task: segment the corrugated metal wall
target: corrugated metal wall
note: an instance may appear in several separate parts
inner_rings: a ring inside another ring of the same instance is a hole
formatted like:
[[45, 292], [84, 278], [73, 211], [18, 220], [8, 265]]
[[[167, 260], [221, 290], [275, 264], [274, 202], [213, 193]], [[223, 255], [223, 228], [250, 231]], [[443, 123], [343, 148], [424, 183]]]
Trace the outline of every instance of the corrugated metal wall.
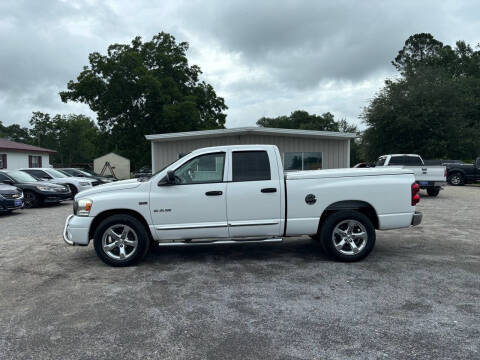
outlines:
[[216, 137], [197, 139], [189, 139], [173, 141], [157, 142], [153, 142], [152, 149], [153, 152], [152, 157], [154, 161], [153, 168], [154, 172], [177, 159], [179, 153], [186, 154], [196, 149], [205, 147], [225, 145], [250, 144], [270, 144], [278, 146], [283, 157], [283, 152], [322, 152], [323, 164], [323, 169], [349, 167], [348, 160], [348, 144], [349, 140], [325, 139], [316, 139], [301, 137], [255, 135], [248, 134], [244, 135], [240, 135]]

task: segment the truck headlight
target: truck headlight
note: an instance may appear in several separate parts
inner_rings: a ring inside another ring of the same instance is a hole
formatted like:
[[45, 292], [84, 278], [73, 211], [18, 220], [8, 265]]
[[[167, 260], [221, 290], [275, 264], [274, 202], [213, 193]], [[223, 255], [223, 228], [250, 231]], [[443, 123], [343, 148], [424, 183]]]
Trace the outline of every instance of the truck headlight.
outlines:
[[93, 203], [93, 201], [89, 199], [78, 199], [80, 200], [75, 200], [74, 213], [79, 216], [89, 216], [90, 211]]

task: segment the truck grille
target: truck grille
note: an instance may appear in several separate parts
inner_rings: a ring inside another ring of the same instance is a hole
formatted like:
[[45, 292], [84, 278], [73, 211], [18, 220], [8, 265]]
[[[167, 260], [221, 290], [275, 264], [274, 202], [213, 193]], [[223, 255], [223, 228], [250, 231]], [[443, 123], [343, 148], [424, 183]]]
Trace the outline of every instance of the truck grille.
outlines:
[[11, 199], [9, 200], [18, 199], [22, 197], [22, 193], [15, 192], [17, 193], [0, 193], [0, 195], [6, 199]]

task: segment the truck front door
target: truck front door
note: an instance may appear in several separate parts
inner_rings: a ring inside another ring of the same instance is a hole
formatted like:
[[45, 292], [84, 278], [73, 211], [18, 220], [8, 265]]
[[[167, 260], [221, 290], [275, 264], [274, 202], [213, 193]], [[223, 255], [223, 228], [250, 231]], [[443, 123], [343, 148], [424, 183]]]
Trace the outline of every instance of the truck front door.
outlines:
[[176, 185], [159, 185], [153, 181], [150, 196], [150, 208], [157, 238], [162, 240], [167, 239], [223, 238], [228, 236], [228, 227], [226, 215], [226, 184], [225, 180], [226, 152], [200, 154], [189, 160], [174, 170]]
[[246, 151], [231, 151], [231, 169], [229, 181], [227, 185], [227, 215], [229, 226], [229, 233], [231, 238], [242, 237], [273, 236], [279, 236], [282, 232], [280, 223], [281, 213], [281, 206], [282, 188], [283, 174], [279, 174], [279, 167], [276, 161], [276, 157], [273, 151], [269, 153], [264, 150], [251, 150]]

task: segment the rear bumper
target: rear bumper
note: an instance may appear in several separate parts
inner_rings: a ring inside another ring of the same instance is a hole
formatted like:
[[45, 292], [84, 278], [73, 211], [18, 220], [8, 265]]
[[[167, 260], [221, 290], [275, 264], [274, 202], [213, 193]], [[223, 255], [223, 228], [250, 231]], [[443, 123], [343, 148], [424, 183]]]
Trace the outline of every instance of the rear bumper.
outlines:
[[421, 212], [416, 211], [413, 215], [411, 225], [414, 226], [419, 225], [421, 223], [423, 215]]
[[431, 188], [435, 188], [444, 186], [448, 185], [446, 181], [419, 181], [417, 182], [421, 189]]

